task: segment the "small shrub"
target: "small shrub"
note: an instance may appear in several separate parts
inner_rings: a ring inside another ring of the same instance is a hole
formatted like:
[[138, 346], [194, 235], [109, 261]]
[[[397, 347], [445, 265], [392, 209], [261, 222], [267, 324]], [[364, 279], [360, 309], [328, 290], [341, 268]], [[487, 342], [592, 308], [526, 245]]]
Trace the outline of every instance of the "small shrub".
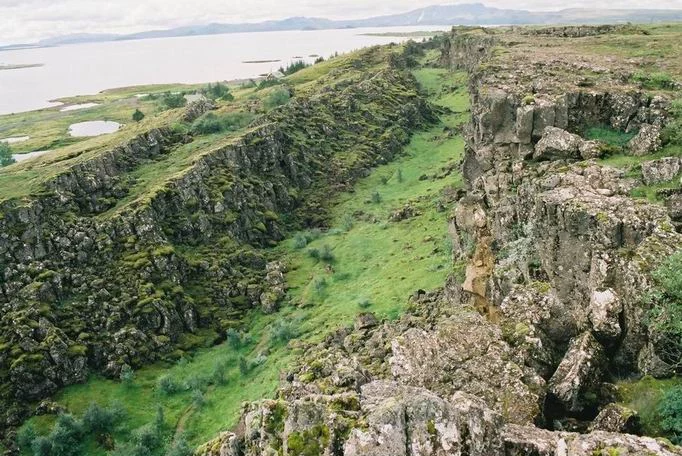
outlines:
[[358, 307], [361, 309], [366, 309], [370, 307], [371, 307], [372, 303], [371, 302], [368, 298], [361, 298], [358, 302]]
[[223, 361], [219, 361], [214, 367], [213, 371], [211, 375], [211, 380], [214, 385], [223, 385], [227, 383], [226, 373], [227, 369], [227, 364]]
[[650, 333], [658, 354], [663, 360], [675, 367], [678, 371], [682, 370], [682, 250], [665, 259], [652, 274], [653, 277], [661, 292], [654, 292], [647, 297], [652, 304], [649, 319]]
[[346, 232], [350, 231], [352, 228], [354, 224], [354, 219], [352, 215], [350, 214], [345, 214], [342, 219], [341, 224], [341, 229]]
[[326, 280], [323, 278], [317, 277], [312, 281], [314, 291], [317, 296], [321, 296], [323, 295], [326, 288], [327, 284]]
[[15, 163], [10, 146], [4, 142], [0, 142], [0, 166], [4, 167], [9, 165]]
[[293, 241], [293, 247], [296, 249], [302, 249], [307, 246], [308, 242], [308, 238], [306, 237], [304, 233], [298, 233], [295, 234]]
[[308, 250], [308, 256], [316, 260], [319, 260], [320, 258], [320, 252], [319, 250], [315, 248], [312, 248]]
[[658, 412], [661, 418], [661, 429], [669, 436], [671, 441], [676, 444], [682, 444], [682, 387], [678, 386], [665, 392], [659, 405]]
[[634, 82], [639, 84], [644, 88], [656, 90], [657, 89], [673, 89], [675, 86], [675, 81], [670, 74], [661, 72], [646, 72], [640, 71], [633, 74], [632, 79]]
[[327, 263], [332, 263], [335, 259], [335, 258], [329, 245], [325, 244], [322, 248], [319, 254], [319, 259]]
[[84, 432], [96, 435], [101, 435], [113, 432], [115, 428], [124, 418], [124, 410], [119, 406], [114, 406], [107, 408], [102, 407], [95, 403], [91, 403], [86, 410], [82, 419]]
[[382, 202], [382, 198], [379, 192], [376, 191], [372, 193], [371, 198], [371, 202], [375, 204], [378, 204]]
[[279, 106], [286, 104], [289, 100], [291, 96], [288, 89], [284, 88], [279, 88], [274, 90], [268, 94], [264, 101], [264, 105], [266, 109], [272, 109]]
[[193, 391], [192, 389], [192, 402], [195, 407], [200, 408], [204, 406], [205, 404], [205, 399], [204, 395], [202, 391], [198, 389], [194, 389]]
[[165, 416], [163, 407], [159, 405], [157, 407], [155, 416], [154, 425], [159, 432], [165, 428], [166, 427]]
[[127, 387], [131, 387], [133, 385], [135, 377], [134, 372], [131, 366], [127, 364], [124, 364], [121, 369], [119, 377], [121, 382]]
[[52, 441], [47, 437], [43, 436], [39, 436], [34, 439], [31, 445], [31, 448], [33, 452], [34, 456], [52, 456]]
[[165, 92], [161, 97], [161, 102], [163, 106], [167, 109], [172, 109], [182, 107], [186, 105], [186, 100], [183, 93], [175, 93]]
[[132, 115], [132, 120], [136, 122], [139, 122], [144, 119], [145, 115], [143, 112], [138, 109], [136, 109]]
[[396, 178], [398, 183], [402, 183], [404, 179], [403, 176], [402, 170], [400, 169], [398, 169], [396, 173]]
[[244, 376], [248, 374], [250, 369], [249, 364], [245, 357], [244, 356], [240, 356], [238, 364], [240, 373]]
[[388, 178], [387, 176], [380, 176], [380, 181], [382, 185], [386, 185], [387, 184], [389, 179]]
[[213, 134], [225, 131], [236, 131], [247, 126], [253, 121], [254, 115], [247, 112], [235, 112], [218, 115], [213, 112], [207, 112], [192, 123], [191, 131], [196, 134]]
[[297, 336], [297, 331], [292, 322], [287, 321], [283, 319], [277, 319], [272, 325], [270, 329], [270, 336], [271, 340], [278, 344], [284, 344], [288, 342]]
[[225, 84], [218, 82], [214, 84], [209, 83], [206, 87], [202, 89], [202, 94], [207, 98], [214, 100], [222, 99], [228, 101], [232, 101], [234, 98], [230, 92], [229, 87]]
[[187, 442], [184, 437], [178, 437], [173, 443], [170, 449], [166, 452], [166, 456], [192, 456], [194, 452]]
[[226, 340], [228, 344], [232, 349], [236, 350], [240, 348], [242, 344], [242, 338], [240, 332], [233, 328], [229, 328], [226, 332]]
[[135, 454], [150, 454], [161, 445], [162, 440], [161, 437], [161, 429], [157, 426], [151, 423], [143, 426], [135, 430], [132, 434], [132, 439], [135, 445]]
[[66, 414], [62, 414], [58, 416], [56, 423], [49, 436], [51, 443], [51, 455], [56, 456], [76, 456], [81, 454], [82, 450], [83, 429], [81, 425], [72, 415]]
[[32, 448], [32, 445], [38, 436], [33, 425], [30, 423], [20, 429], [17, 434], [17, 443], [20, 449], [28, 450]]
[[166, 395], [171, 395], [175, 393], [180, 389], [176, 381], [169, 375], [163, 375], [157, 379], [157, 389], [162, 393]]
[[206, 378], [202, 376], [197, 374], [193, 374], [187, 379], [186, 384], [186, 389], [193, 390], [198, 390], [202, 391], [206, 389], [208, 382]]
[[302, 60], [296, 60], [296, 61], [289, 63], [286, 68], [281, 67], [279, 71], [286, 75], [290, 75], [295, 73], [309, 66], [311, 66], [304, 61]]

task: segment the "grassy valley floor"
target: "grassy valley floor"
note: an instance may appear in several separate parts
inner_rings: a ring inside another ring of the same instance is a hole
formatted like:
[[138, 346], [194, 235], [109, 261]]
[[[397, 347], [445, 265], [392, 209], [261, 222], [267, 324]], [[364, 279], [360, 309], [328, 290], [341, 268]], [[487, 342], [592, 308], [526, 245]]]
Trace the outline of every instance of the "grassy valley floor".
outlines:
[[[167, 441], [182, 435], [193, 447], [236, 425], [242, 402], [268, 397], [274, 393], [281, 375], [293, 362], [303, 345], [318, 341], [331, 330], [351, 323], [359, 312], [370, 311], [388, 319], [397, 318], [407, 304], [409, 296], [418, 288], [440, 287], [453, 268], [447, 232], [447, 222], [456, 190], [462, 183], [458, 165], [464, 150], [464, 141], [457, 133], [458, 127], [467, 119], [468, 99], [464, 74], [433, 68], [423, 68], [413, 72], [433, 103], [442, 108], [439, 122], [414, 136], [399, 158], [378, 168], [357, 183], [352, 192], [341, 194], [332, 201], [330, 230], [295, 233], [272, 251], [284, 260], [289, 270], [286, 276], [289, 292], [279, 312], [271, 315], [253, 311], [244, 321], [240, 331], [229, 331], [225, 343], [199, 350], [190, 358], [173, 365], [159, 364], [138, 370], [126, 382], [93, 377], [85, 384], [65, 388], [54, 401], [79, 418], [93, 402], [107, 407], [118, 403], [126, 412], [126, 417], [113, 436], [117, 443], [126, 441], [134, 430], [154, 421], [160, 409], [163, 415], [162, 437]], [[50, 432], [56, 417], [51, 414], [32, 418], [28, 423], [38, 434]], [[108, 446], [91, 438], [86, 442], [85, 455], [106, 455]]]

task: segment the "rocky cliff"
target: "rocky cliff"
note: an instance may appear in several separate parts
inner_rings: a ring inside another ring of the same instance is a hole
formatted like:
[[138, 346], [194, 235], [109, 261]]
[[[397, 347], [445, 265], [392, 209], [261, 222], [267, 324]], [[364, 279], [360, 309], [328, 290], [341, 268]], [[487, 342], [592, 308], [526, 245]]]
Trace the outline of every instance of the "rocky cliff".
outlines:
[[141, 174], [154, 164], [170, 162], [176, 153], [195, 139], [172, 128], [155, 129], [101, 153], [67, 159], [46, 179], [40, 191], [26, 198], [5, 200], [0, 210], [0, 263], [3, 273], [0, 279], [0, 371], [1, 427], [18, 425], [28, 411], [26, 404], [46, 397], [66, 385], [83, 381], [92, 370], [116, 377], [124, 364], [135, 367], [163, 357], [174, 358], [199, 345], [214, 342], [248, 310], [258, 306], [272, 312], [281, 293], [281, 284], [272, 278], [278, 276], [265, 248], [281, 239], [283, 230], [324, 221], [324, 198], [399, 152], [414, 128], [433, 119], [430, 109], [417, 94], [415, 80], [406, 72], [388, 64], [386, 48], [366, 50], [349, 68], [340, 68], [320, 83], [294, 94], [291, 102], [262, 117], [245, 133], [226, 143], [200, 148], [185, 168], [160, 180], [158, 185], [140, 193]]
[[[322, 344], [308, 348], [299, 365], [287, 373], [276, 399], [247, 405], [238, 430], [225, 433], [196, 451], [201, 456], [274, 455], [605, 455], [682, 454], [682, 450], [661, 439], [640, 436], [632, 412], [619, 405], [616, 379], [647, 374], [658, 377], [675, 376], [677, 367], [646, 317], [655, 303], [645, 299], [654, 286], [652, 272], [661, 261], [682, 246], [674, 206], [633, 198], [633, 189], [647, 184], [644, 179], [672, 179], [679, 171], [674, 158], [659, 160], [650, 155], [662, 148], [661, 130], [671, 122], [670, 102], [679, 95], [675, 80], [652, 89], [637, 76], [639, 62], [615, 55], [605, 57], [592, 49], [613, 35], [634, 33], [630, 27], [579, 28], [575, 30], [455, 30], [443, 47], [442, 64], [468, 70], [473, 115], [466, 131], [467, 153], [461, 167], [468, 190], [452, 209], [451, 230], [456, 258], [467, 263], [464, 280], [451, 279], [439, 292], [415, 292], [409, 312], [396, 322], [380, 322], [372, 314], [360, 314], [354, 327], [333, 332]], [[616, 154], [640, 158], [642, 173], [629, 172], [607, 165], [603, 157]], [[589, 138], [594, 126], [632, 138], [623, 147]]]

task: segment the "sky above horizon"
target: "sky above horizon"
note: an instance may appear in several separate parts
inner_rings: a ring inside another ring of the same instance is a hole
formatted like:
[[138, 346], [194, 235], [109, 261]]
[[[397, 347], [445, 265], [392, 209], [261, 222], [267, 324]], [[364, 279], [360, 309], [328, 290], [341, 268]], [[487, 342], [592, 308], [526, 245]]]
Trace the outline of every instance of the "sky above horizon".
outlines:
[[[345, 0], [333, 2], [321, 0], [158, 0], [0, 0], [0, 44], [28, 43], [51, 37], [76, 33], [126, 33], [216, 22], [228, 23], [253, 22], [297, 16], [312, 16], [333, 19], [347, 19], [399, 13], [435, 4], [475, 3], [475, 0], [465, 2], [428, 0]], [[599, 0], [485, 0], [485, 4], [492, 7], [512, 9], [551, 10], [576, 7], [581, 8], [682, 8], [682, 0], [657, 0], [654, 5], [649, 0], [621, 0], [615, 4], [611, 1]]]

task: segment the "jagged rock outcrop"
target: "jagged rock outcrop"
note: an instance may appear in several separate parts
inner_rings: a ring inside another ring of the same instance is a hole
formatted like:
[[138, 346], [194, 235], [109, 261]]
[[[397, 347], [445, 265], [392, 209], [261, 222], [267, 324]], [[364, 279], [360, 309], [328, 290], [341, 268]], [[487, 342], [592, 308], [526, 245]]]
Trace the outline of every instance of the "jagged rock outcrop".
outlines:
[[682, 169], [682, 164], [679, 158], [675, 157], [668, 157], [660, 159], [644, 162], [641, 166], [643, 180], [646, 185], [651, 185], [671, 181], [679, 174]]
[[[40, 399], [66, 385], [84, 380], [91, 369], [116, 377], [122, 365], [136, 366], [195, 347], [196, 339], [182, 337], [203, 327], [214, 331], [204, 343], [216, 342], [250, 308], [274, 309], [283, 292], [281, 268], [268, 267], [269, 255], [264, 249], [280, 239], [288, 221], [318, 225], [325, 215], [321, 202], [333, 189], [342, 189], [373, 166], [387, 161], [400, 151], [413, 129], [432, 120], [432, 111], [417, 93], [414, 77], [387, 64], [378, 49], [362, 52], [361, 62], [343, 77], [349, 84], [330, 91], [321, 86], [264, 116], [252, 129], [230, 141], [203, 149], [181, 172], [170, 174], [151, 187], [131, 173], [161, 164], [193, 138], [170, 129], [154, 129], [108, 150], [88, 152], [50, 164], [41, 192], [21, 200], [8, 199], [1, 203], [0, 265], [2, 269], [0, 305], [0, 382], [7, 386], [1, 396], [0, 428], [18, 424], [26, 413], [25, 401]], [[361, 151], [354, 160], [339, 159], [336, 154], [354, 149]], [[193, 117], [211, 106], [206, 102], [189, 106]], [[365, 64], [375, 65], [371, 73], [364, 73]]]
[[661, 129], [660, 125], [656, 125], [642, 124], [639, 128], [638, 134], [628, 143], [628, 150], [630, 154], [637, 156], [642, 156], [654, 153], [660, 149], [661, 145]]

